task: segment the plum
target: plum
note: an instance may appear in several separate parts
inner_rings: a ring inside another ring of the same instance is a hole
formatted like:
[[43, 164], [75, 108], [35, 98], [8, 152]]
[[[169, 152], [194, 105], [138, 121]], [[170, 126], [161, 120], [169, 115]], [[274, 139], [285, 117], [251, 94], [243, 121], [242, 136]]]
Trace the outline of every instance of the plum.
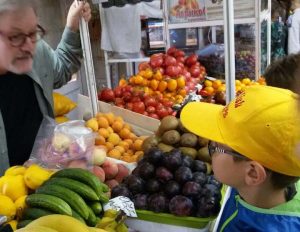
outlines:
[[193, 175], [193, 179], [192, 177], [193, 181], [194, 181], [198, 183], [202, 186], [206, 183], [207, 180], [206, 175], [205, 173], [201, 172], [194, 172]]
[[111, 198], [116, 198], [114, 197], [122, 196], [127, 197], [131, 199], [132, 195], [128, 188], [123, 184], [121, 184], [116, 186], [112, 189], [111, 194]]
[[148, 162], [146, 162], [142, 164], [139, 167], [139, 173], [140, 177], [141, 177], [145, 180], [149, 179], [153, 177], [155, 173], [155, 167], [153, 166], [154, 165]]
[[157, 193], [150, 195], [148, 198], [148, 209], [157, 213], [162, 212], [167, 212], [168, 206], [168, 200], [163, 194], [159, 193]]
[[185, 166], [191, 168], [193, 167], [194, 160], [191, 156], [185, 155], [183, 155], [182, 160], [182, 164], [180, 165]]
[[203, 197], [199, 199], [197, 205], [197, 209], [196, 216], [199, 217], [207, 217], [214, 216], [218, 214], [220, 210], [220, 201], [214, 197]]
[[178, 196], [174, 196], [170, 201], [169, 205], [169, 209], [170, 213], [171, 213], [178, 216], [190, 216], [193, 212], [193, 203], [190, 199], [186, 197], [181, 195], [176, 195]]
[[139, 176], [140, 167], [138, 165], [132, 172], [131, 174], [137, 176]]
[[151, 193], [155, 193], [160, 191], [161, 187], [161, 185], [159, 181], [155, 179], [149, 179], [146, 183], [146, 188], [147, 192]]
[[150, 148], [145, 154], [144, 157], [148, 159], [147, 160], [151, 163], [155, 165], [156, 164], [160, 163], [160, 162], [163, 158], [164, 154], [163, 153], [160, 149], [156, 147], [154, 147]]
[[186, 182], [191, 180], [193, 176], [191, 171], [190, 168], [182, 166], [178, 168], [175, 173], [175, 179], [178, 183], [183, 184]]
[[182, 162], [181, 155], [177, 154], [176, 156], [176, 154], [172, 154], [170, 151], [168, 154], [165, 154], [163, 161], [165, 168], [166, 166], [169, 170], [173, 171], [177, 169], [177, 168], [181, 166]]
[[211, 175], [207, 176], [207, 182], [208, 184], [212, 184], [216, 186], [220, 189], [222, 188], [222, 183], [215, 179], [215, 177]]
[[167, 196], [172, 197], [179, 194], [181, 189], [179, 184], [175, 181], [173, 180], [169, 180], [171, 181], [168, 181], [164, 187], [164, 192]]
[[172, 155], [175, 155], [182, 156], [182, 153], [180, 149], [176, 148], [170, 151], [171, 156]]
[[141, 178], [134, 175], [130, 175], [126, 180], [126, 183], [128, 188], [133, 194], [142, 193], [144, 189], [144, 180]]
[[195, 160], [192, 168], [193, 172], [201, 172], [206, 173], [207, 171], [207, 167], [205, 163], [205, 162], [199, 160]]
[[201, 185], [199, 183], [191, 181], [189, 181], [185, 183], [182, 189], [182, 193], [184, 196], [191, 197], [195, 197], [199, 195], [201, 191]]
[[165, 183], [170, 180], [173, 179], [173, 175], [167, 168], [163, 167], [158, 167], [156, 170], [156, 176], [158, 179], [159, 180], [163, 183]]
[[148, 202], [147, 204], [148, 199], [148, 195], [146, 194], [136, 194], [133, 198], [134, 205], [136, 209], [147, 210], [148, 206]]
[[221, 193], [218, 187], [212, 184], [205, 184], [201, 191], [201, 196], [204, 197], [208, 198], [213, 197], [214, 197], [219, 200], [221, 200]]

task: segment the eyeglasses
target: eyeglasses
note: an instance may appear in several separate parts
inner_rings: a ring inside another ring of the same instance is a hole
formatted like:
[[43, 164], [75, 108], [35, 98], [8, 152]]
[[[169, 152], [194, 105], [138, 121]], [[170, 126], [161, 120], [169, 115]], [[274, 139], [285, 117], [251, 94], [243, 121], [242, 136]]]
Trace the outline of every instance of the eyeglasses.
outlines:
[[208, 146], [209, 155], [211, 156], [216, 152], [220, 153], [227, 154], [243, 159], [247, 159], [248, 158], [242, 155], [237, 152], [228, 150], [225, 149], [220, 147], [216, 142], [209, 141]]
[[36, 31], [33, 32], [28, 34], [21, 33], [16, 35], [10, 36], [5, 35], [4, 33], [0, 31], [0, 35], [5, 36], [10, 42], [11, 46], [16, 47], [21, 47], [26, 41], [27, 37], [30, 38], [30, 39], [32, 43], [36, 43], [39, 40], [43, 38], [46, 33], [46, 31], [39, 25], [37, 25], [37, 27]]

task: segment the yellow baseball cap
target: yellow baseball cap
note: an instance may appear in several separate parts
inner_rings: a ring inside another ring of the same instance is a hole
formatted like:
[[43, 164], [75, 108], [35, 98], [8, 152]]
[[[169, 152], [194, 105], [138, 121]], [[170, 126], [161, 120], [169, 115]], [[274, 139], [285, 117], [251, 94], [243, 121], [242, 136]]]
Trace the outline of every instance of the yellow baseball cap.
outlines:
[[224, 106], [209, 103], [199, 102], [193, 102], [188, 104], [182, 109], [181, 116], [181, 121], [185, 128], [200, 136], [226, 145], [250, 159], [258, 162], [265, 167], [276, 172], [291, 176], [300, 176], [300, 159], [296, 151], [296, 147], [300, 141], [300, 116], [298, 112], [298, 95], [288, 90], [273, 87], [263, 86], [250, 86], [224, 107]]

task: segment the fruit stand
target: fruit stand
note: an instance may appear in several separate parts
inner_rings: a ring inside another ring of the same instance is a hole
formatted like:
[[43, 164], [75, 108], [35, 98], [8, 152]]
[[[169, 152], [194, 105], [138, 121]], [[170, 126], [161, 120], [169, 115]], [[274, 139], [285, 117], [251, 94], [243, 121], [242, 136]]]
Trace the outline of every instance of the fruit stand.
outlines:
[[[3, 220], [19, 231], [105, 231], [127, 232], [128, 228], [134, 231], [149, 232], [155, 231], [178, 232], [209, 231], [212, 222], [216, 219], [226, 197], [224, 186], [213, 177], [208, 147], [208, 141], [186, 130], [178, 118], [182, 107], [189, 101], [201, 101], [223, 105], [239, 91], [254, 85], [265, 84], [264, 79], [252, 80], [250, 78], [234, 79], [234, 47], [232, 16], [232, 1], [228, 1], [226, 11], [228, 18], [224, 21], [226, 42], [232, 40], [225, 49], [226, 59], [226, 81], [207, 77], [207, 67], [200, 62], [197, 53], [190, 54], [171, 46], [166, 52], [152, 55], [147, 62], [140, 63], [137, 73], [120, 81], [115, 89], [105, 88], [97, 91], [88, 31], [85, 24], [81, 21], [81, 37], [84, 50], [85, 78], [89, 96], [78, 95], [78, 119], [80, 119], [53, 126], [50, 134], [40, 140], [34, 154], [24, 166], [15, 166], [8, 169], [0, 179], [0, 215], [4, 215]], [[120, 197], [124, 200], [123, 205], [107, 208], [110, 202]], [[126, 212], [133, 207], [138, 217], [132, 217]]]

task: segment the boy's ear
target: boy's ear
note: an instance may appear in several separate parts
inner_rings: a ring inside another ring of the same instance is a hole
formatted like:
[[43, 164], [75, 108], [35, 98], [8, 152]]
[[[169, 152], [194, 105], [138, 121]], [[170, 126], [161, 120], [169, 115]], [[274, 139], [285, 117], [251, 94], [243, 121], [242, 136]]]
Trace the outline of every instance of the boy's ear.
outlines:
[[265, 169], [262, 165], [255, 161], [249, 161], [246, 167], [245, 174], [245, 181], [247, 185], [252, 186], [256, 186], [262, 183], [266, 180], [267, 176]]

